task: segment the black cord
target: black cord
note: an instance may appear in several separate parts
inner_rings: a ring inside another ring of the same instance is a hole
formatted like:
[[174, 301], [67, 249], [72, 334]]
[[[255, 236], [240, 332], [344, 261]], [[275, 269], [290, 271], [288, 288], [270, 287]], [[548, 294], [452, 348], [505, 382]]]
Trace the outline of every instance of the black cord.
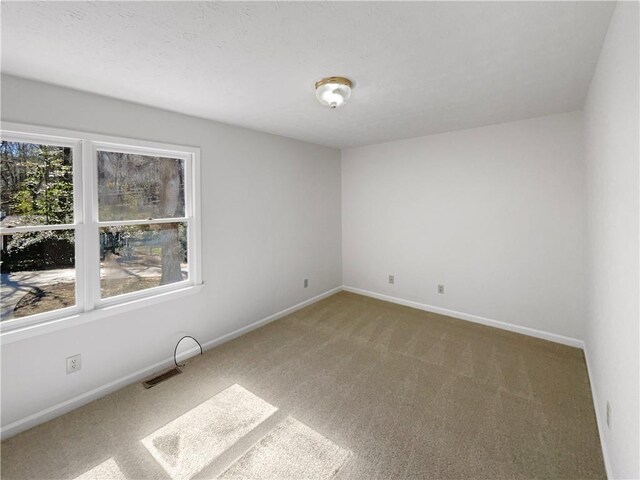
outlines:
[[178, 341], [174, 350], [174, 362], [177, 368], [185, 365], [179, 365], [177, 362], [177, 350], [179, 345], [182, 341], [183, 340], [187, 338], [190, 338], [195, 341], [198, 345], [200, 349], [200, 353], [202, 356], [203, 352], [202, 345], [193, 337], [189, 335], [185, 335], [187, 336], [184, 336]]

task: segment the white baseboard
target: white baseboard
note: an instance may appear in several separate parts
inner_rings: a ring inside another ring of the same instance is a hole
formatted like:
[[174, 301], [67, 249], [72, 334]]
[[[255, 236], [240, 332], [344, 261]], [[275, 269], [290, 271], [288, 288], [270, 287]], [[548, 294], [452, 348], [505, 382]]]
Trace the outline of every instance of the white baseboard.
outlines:
[[[0, 431], [0, 438], [3, 440], [82, 406], [128, 385], [142, 380], [157, 372], [173, 365], [174, 359], [171, 357], [144, 368], [111, 382], [52, 406], [4, 426]], [[316, 302], [334, 294], [342, 290], [342, 285], [269, 316], [202, 344], [203, 349], [210, 349], [240, 336]], [[197, 347], [184, 352], [179, 356], [184, 357], [199, 351]]]
[[492, 327], [543, 339], [562, 344], [582, 349], [585, 343], [581, 340], [552, 333], [527, 327], [517, 325], [499, 321], [475, 315], [456, 311], [412, 301], [353, 287], [344, 286], [343, 290], [354, 293], [410, 307], [430, 312], [444, 315]]
[[600, 440], [606, 474], [608, 479], [614, 479], [611, 469], [611, 466], [604, 434], [606, 426], [606, 419], [602, 416], [600, 405], [597, 398], [597, 395], [593, 378], [592, 370], [586, 341], [583, 349], [587, 370], [594, 407], [596, 417], [596, 421]]
[[[339, 286], [286, 309], [269, 316], [222, 336], [203, 344], [203, 349], [210, 349], [231, 340], [260, 327], [294, 312], [319, 301], [343, 290], [343, 286]], [[197, 349], [193, 349], [194, 353]]]

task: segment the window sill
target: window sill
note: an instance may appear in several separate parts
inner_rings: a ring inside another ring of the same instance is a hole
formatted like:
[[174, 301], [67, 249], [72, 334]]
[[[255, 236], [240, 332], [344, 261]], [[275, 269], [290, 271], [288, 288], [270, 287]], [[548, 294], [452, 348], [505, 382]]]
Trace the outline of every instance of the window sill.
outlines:
[[204, 284], [198, 284], [179, 289], [161, 293], [151, 296], [133, 300], [123, 303], [107, 306], [86, 312], [83, 312], [60, 318], [55, 319], [32, 325], [26, 326], [4, 331], [0, 335], [0, 344], [4, 345], [29, 338], [76, 326], [91, 322], [96, 320], [121, 314], [153, 305], [173, 300], [200, 293]]

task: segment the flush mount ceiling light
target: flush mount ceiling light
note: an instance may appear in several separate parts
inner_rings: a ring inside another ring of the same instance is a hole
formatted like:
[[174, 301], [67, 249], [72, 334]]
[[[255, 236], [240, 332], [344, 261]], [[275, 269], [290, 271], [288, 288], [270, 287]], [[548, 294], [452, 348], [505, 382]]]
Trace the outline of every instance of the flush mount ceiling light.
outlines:
[[351, 93], [352, 83], [349, 79], [342, 77], [328, 77], [320, 80], [315, 84], [316, 92], [316, 96], [321, 105], [327, 106], [333, 109], [339, 107], [349, 100]]

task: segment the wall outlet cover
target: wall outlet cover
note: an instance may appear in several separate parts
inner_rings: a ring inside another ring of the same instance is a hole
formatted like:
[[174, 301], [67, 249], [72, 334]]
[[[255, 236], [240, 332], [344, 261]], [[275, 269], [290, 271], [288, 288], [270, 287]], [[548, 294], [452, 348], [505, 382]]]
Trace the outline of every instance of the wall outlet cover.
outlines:
[[81, 354], [77, 354], [75, 355], [67, 358], [66, 360], [67, 370], [67, 374], [73, 373], [80, 370], [81, 368]]
[[390, 284], [394, 284], [395, 280], [395, 279], [394, 275], [389, 275], [388, 278], [388, 283]]

